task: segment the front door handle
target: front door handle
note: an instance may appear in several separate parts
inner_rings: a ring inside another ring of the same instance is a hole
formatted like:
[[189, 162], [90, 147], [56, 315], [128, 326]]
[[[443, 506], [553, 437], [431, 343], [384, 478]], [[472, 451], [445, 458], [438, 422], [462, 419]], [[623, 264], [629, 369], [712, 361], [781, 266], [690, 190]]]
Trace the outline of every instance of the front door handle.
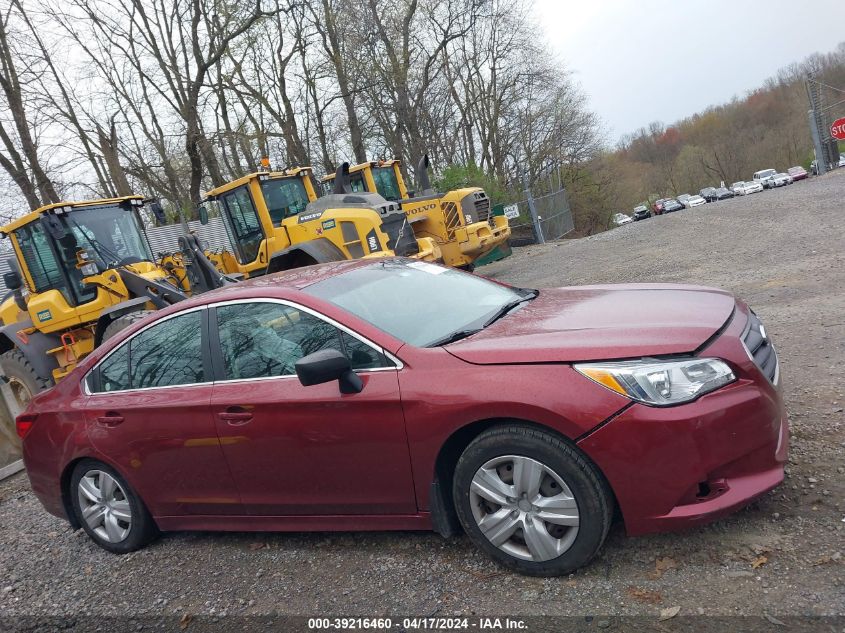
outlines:
[[97, 420], [100, 425], [107, 427], [112, 427], [116, 426], [120, 424], [124, 421], [124, 417], [118, 413], [114, 412], [107, 412], [105, 415], [97, 417]]
[[231, 407], [224, 411], [219, 413], [218, 416], [220, 420], [225, 422], [232, 426], [238, 426], [246, 424], [252, 421], [253, 417], [253, 413], [241, 407]]

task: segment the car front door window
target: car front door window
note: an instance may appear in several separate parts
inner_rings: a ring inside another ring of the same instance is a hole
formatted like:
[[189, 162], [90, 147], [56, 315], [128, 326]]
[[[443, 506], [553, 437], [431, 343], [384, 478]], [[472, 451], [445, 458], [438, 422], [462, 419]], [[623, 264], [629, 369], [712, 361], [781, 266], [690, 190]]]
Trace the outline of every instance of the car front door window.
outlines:
[[308, 312], [292, 306], [270, 302], [250, 302], [218, 306], [216, 310], [223, 376], [223, 380], [237, 380], [295, 375], [295, 364], [301, 358], [319, 350], [333, 348], [345, 353], [355, 369], [370, 369], [390, 366], [390, 361], [378, 350]]

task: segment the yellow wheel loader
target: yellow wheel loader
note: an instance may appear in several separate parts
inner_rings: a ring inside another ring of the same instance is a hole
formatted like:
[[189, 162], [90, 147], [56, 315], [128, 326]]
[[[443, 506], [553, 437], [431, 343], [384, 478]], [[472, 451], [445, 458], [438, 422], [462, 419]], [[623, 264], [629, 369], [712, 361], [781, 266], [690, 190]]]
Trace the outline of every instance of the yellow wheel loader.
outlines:
[[[505, 216], [492, 217], [490, 199], [481, 188], [473, 187], [463, 188], [439, 194], [432, 189], [428, 178], [429, 158], [424, 156], [417, 169], [420, 193], [414, 196], [410, 196], [401, 173], [400, 160], [372, 161], [349, 167], [348, 191], [352, 193], [367, 192], [376, 193], [391, 201], [398, 202], [407, 214], [416, 235], [433, 239], [440, 248], [444, 263], [452, 266], [471, 270], [475, 261], [507, 240], [511, 233]], [[321, 181], [325, 189], [335, 186], [336, 174], [330, 174]]]
[[[373, 192], [350, 193], [343, 175], [338, 180], [338, 188], [331, 194], [318, 198], [312, 183], [311, 168], [305, 167], [276, 172], [266, 171], [253, 173], [209, 191], [206, 195], [206, 203], [215, 206], [225, 224], [234, 253], [206, 254], [223, 272], [249, 278], [292, 268], [332, 261], [399, 255], [434, 261], [440, 261], [440, 252], [433, 239], [417, 239], [401, 206]], [[200, 207], [201, 221], [208, 217], [208, 210]], [[348, 163], [339, 170], [348, 177]]]
[[[145, 201], [140, 195], [86, 202], [63, 202], [42, 207], [0, 228], [0, 235], [11, 240], [10, 272], [5, 274], [4, 281], [9, 291], [0, 304], [0, 364], [19, 408], [25, 407], [32, 395], [52, 385], [63, 377], [101, 342], [152, 310], [159, 309], [185, 299], [187, 294], [171, 273], [155, 263], [139, 212]], [[199, 252], [191, 261], [192, 267], [181, 269], [182, 278], [196, 276]], [[152, 211], [164, 215], [156, 202]], [[220, 285], [220, 279], [213, 279], [211, 285]], [[220, 274], [213, 270], [208, 275]]]

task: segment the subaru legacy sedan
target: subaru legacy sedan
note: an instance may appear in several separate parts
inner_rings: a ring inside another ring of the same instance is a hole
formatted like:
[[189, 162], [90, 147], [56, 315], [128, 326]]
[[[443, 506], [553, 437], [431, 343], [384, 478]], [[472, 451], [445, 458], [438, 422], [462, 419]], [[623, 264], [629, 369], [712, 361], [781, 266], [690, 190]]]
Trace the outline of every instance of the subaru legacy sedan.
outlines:
[[455, 270], [413, 260], [389, 259], [331, 263], [294, 270], [222, 288], [149, 315], [109, 340], [52, 389], [36, 396], [17, 422], [32, 488], [47, 510], [81, 528], [104, 549], [121, 554], [142, 547], [163, 530], [295, 531], [434, 530], [448, 537], [463, 531], [476, 545], [506, 567], [532, 575], [565, 574], [589, 562], [598, 552], [616, 515], [630, 535], [687, 528], [731, 513], [782, 482], [788, 435], [777, 354], [759, 317], [727, 292], [703, 287], [659, 284], [586, 286], [536, 291], [512, 287]]

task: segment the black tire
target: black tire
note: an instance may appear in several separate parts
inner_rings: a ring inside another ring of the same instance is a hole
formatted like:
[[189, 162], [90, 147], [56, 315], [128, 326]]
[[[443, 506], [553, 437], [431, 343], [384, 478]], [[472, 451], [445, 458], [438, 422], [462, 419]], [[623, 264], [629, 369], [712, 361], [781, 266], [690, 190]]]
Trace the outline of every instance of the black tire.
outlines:
[[[610, 528], [613, 512], [613, 496], [602, 474], [575, 446], [554, 435], [532, 427], [515, 424], [489, 429], [473, 440], [458, 460], [453, 481], [453, 498], [458, 517], [465, 531], [473, 542], [503, 566], [523, 574], [535, 576], [556, 576], [569, 573], [588, 563], [599, 551]], [[578, 506], [579, 522], [576, 535], [570, 546], [556, 558], [540, 561], [525, 560], [507, 553], [489, 541], [483, 534], [473, 514], [470, 490], [472, 479], [481, 466], [494, 459], [505, 455], [523, 456], [537, 461], [554, 471], [569, 488]]]
[[105, 329], [103, 333], [102, 341], [106, 341], [124, 329], [153, 313], [155, 311], [147, 310], [138, 310], [140, 311], [131, 312], [114, 319]]
[[54, 383], [51, 379], [40, 376], [20, 349], [14, 348], [0, 355], [0, 363], [4, 374], [9, 382], [15, 403], [21, 410], [25, 409], [34, 395], [52, 387]]
[[[84, 530], [95, 543], [107, 551], [118, 554], [124, 554], [142, 548], [158, 536], [159, 532], [153, 519], [143, 502], [120, 474], [108, 465], [93, 459], [86, 459], [81, 461], [75, 466], [70, 480], [68, 493], [76, 519]], [[91, 528], [83, 517], [78, 492], [79, 483], [85, 474], [93, 470], [103, 471], [107, 473], [118, 482], [123, 491], [131, 509], [132, 522], [127, 535], [124, 539], [118, 542], [110, 542], [100, 536]]]

